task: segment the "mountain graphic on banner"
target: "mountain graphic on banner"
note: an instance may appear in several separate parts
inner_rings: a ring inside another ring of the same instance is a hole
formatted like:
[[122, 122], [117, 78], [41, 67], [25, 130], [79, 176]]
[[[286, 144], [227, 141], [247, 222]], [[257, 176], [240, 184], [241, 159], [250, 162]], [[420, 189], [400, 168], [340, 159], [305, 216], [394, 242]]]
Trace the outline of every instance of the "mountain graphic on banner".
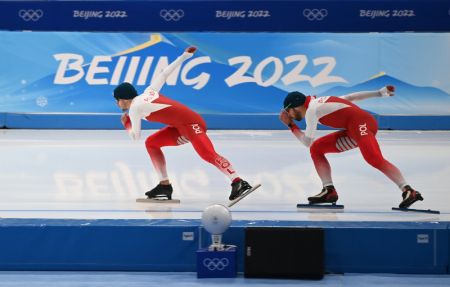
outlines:
[[375, 98], [362, 101], [356, 102], [357, 105], [376, 114], [407, 115], [420, 115], [433, 114], [450, 115], [450, 95], [440, 89], [432, 87], [421, 87], [412, 85], [385, 74], [380, 75], [365, 82], [348, 87], [338, 86], [331, 88], [318, 95], [323, 96], [334, 95], [339, 96], [360, 91], [364, 91], [377, 90], [386, 85], [394, 85], [396, 89], [395, 97], [383, 98]]

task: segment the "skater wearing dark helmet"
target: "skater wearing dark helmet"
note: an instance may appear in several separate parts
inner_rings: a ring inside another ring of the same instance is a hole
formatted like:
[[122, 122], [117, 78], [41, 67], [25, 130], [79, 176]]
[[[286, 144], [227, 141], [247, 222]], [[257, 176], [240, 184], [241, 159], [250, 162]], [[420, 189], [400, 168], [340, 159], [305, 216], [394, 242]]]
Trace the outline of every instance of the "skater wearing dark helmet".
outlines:
[[[399, 208], [407, 208], [417, 201], [423, 199], [420, 193], [407, 184], [399, 169], [383, 157], [376, 136], [378, 129], [377, 123], [374, 117], [353, 103], [355, 101], [375, 97], [388, 97], [394, 95], [395, 88], [391, 86], [386, 86], [377, 91], [358, 92], [339, 97], [329, 96], [324, 97], [306, 96], [299, 92], [289, 92], [284, 101], [284, 106], [280, 113], [279, 119], [289, 127], [292, 132], [305, 146], [310, 148], [310, 153], [317, 172], [323, 184], [323, 188], [319, 194], [308, 198], [310, 204], [321, 203], [335, 203], [338, 199], [338, 195], [332, 181], [330, 164], [325, 156], [328, 153], [339, 153], [358, 148], [367, 163], [378, 169], [396, 184], [402, 192], [402, 199]], [[313, 139], [319, 122], [327, 126], [342, 129], [315, 140]], [[302, 132], [293, 120], [301, 121], [304, 117], [306, 122], [306, 131]]]
[[195, 150], [201, 158], [215, 166], [230, 179], [232, 188], [229, 200], [235, 200], [252, 187], [240, 178], [229, 161], [221, 155], [217, 154], [210, 139], [206, 133], [207, 129], [206, 123], [200, 115], [184, 105], [161, 94], [160, 91], [169, 75], [196, 51], [196, 47], [189, 47], [176, 60], [166, 67], [158, 77], [139, 95], [134, 87], [129, 83], [122, 83], [114, 89], [114, 96], [118, 105], [124, 112], [121, 118], [123, 124], [133, 139], [139, 139], [141, 134], [141, 120], [163, 123], [167, 126], [146, 138], [145, 145], [154, 167], [158, 174], [160, 182], [156, 187], [145, 193], [150, 198], [164, 198], [171, 199], [173, 189], [167, 173], [165, 158], [161, 148], [168, 146], [176, 146], [191, 143]]

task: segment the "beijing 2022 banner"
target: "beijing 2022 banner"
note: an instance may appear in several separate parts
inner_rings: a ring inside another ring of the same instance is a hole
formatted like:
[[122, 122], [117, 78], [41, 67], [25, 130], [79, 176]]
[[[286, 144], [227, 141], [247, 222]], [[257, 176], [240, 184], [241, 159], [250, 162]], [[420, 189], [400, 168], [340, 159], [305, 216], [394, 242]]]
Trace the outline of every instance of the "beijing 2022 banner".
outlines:
[[380, 115], [450, 115], [450, 33], [374, 33], [366, 34], [304, 33], [119, 33], [11, 32], [0, 32], [0, 112], [41, 113], [115, 113], [119, 112], [111, 93], [115, 86], [124, 81], [133, 83], [141, 93], [155, 76], [190, 45], [198, 46], [198, 52], [170, 76], [161, 92], [166, 95], [187, 105], [203, 114], [277, 114], [281, 108], [283, 99], [288, 91], [297, 90], [310, 95], [340, 95], [363, 90], [376, 90], [389, 83], [397, 87], [396, 97], [387, 99], [371, 99], [358, 103], [363, 108]]

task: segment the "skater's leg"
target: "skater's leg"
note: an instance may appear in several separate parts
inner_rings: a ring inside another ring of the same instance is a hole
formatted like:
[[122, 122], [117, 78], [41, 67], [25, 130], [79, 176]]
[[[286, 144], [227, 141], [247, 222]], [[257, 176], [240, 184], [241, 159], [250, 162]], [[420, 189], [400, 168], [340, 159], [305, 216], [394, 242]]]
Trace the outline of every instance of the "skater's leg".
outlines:
[[156, 187], [149, 191], [145, 193], [149, 198], [166, 197], [170, 200], [173, 190], [171, 185], [167, 174], [166, 163], [164, 155], [161, 148], [167, 146], [175, 146], [183, 144], [189, 142], [185, 137], [181, 136], [176, 128], [172, 127], [165, 127], [147, 138], [145, 144], [153, 165], [158, 175], [160, 182]]
[[411, 188], [406, 182], [401, 172], [398, 168], [383, 157], [382, 153], [377, 140], [375, 136], [378, 128], [375, 120], [367, 119], [365, 121], [354, 124], [353, 128], [348, 132], [353, 136], [357, 142], [361, 153], [366, 162], [380, 171], [384, 174], [398, 186], [402, 192], [402, 202], [400, 203], [400, 207], [408, 207], [418, 200], [423, 200], [423, 198], [419, 192]]
[[377, 132], [377, 127], [376, 122], [372, 121], [365, 121], [363, 123], [358, 124], [359, 129], [356, 126], [348, 131], [357, 142], [361, 153], [366, 162], [372, 166], [379, 170], [395, 183], [402, 190], [406, 185], [405, 179], [399, 169], [394, 165], [385, 159], [383, 156], [377, 140], [375, 136]]
[[238, 197], [251, 187], [248, 183], [240, 178], [229, 161], [225, 158], [216, 152], [212, 143], [206, 132], [206, 128], [201, 124], [191, 124], [181, 127], [177, 127], [182, 135], [186, 136], [190, 141], [195, 150], [201, 158], [215, 166], [232, 181], [232, 190], [229, 199], [232, 200]]
[[337, 131], [314, 141], [310, 148], [311, 155], [314, 165], [323, 185], [323, 188], [320, 193], [312, 197], [308, 197], [308, 201], [312, 204], [317, 203], [335, 203], [338, 199], [338, 195], [333, 184], [331, 173], [331, 167], [325, 155], [328, 153], [340, 153], [357, 147], [357, 143], [350, 137], [348, 135], [346, 131]]
[[358, 143], [360, 148], [361, 153], [366, 161], [372, 166], [378, 169], [383, 173], [401, 188], [406, 185], [404, 178], [399, 169], [391, 163], [384, 158], [382, 154], [378, 143], [374, 135], [370, 132], [368, 132], [368, 135], [360, 139]]
[[333, 185], [330, 165], [325, 155], [325, 154], [330, 153], [338, 153], [355, 148], [357, 145], [356, 141], [352, 139], [347, 135], [346, 131], [337, 131], [320, 138], [314, 141], [310, 148], [310, 153], [316, 170], [321, 180], [324, 187], [327, 186]]
[[167, 146], [175, 146], [189, 142], [185, 137], [181, 136], [177, 129], [169, 126], [164, 128], [153, 134], [147, 138], [145, 144], [153, 165], [156, 171], [161, 182], [168, 181], [168, 178], [166, 166], [166, 161], [163, 153], [161, 148]]
[[199, 156], [204, 160], [215, 166], [232, 181], [239, 177], [231, 164], [227, 159], [220, 155], [216, 152], [212, 143], [210, 139], [206, 133], [206, 129], [199, 124], [192, 124], [187, 126], [177, 127], [182, 135], [186, 136], [190, 141], [193, 147]]

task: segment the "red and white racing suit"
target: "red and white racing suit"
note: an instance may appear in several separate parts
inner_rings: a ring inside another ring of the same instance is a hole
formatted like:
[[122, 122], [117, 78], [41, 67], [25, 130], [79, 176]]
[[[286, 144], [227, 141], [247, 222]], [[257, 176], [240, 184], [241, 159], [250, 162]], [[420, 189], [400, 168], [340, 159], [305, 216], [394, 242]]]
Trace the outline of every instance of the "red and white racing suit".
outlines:
[[130, 136], [134, 139], [139, 139], [141, 132], [141, 119], [166, 124], [167, 126], [148, 137], [145, 142], [148, 153], [161, 181], [168, 179], [166, 167], [166, 162], [161, 148], [167, 146], [175, 146], [185, 144], [190, 142], [201, 158], [217, 167], [223, 173], [232, 180], [239, 177], [227, 159], [216, 153], [212, 143], [206, 133], [207, 127], [203, 118], [197, 113], [180, 103], [164, 96], [159, 93], [167, 78], [173, 70], [179, 66], [185, 60], [193, 56], [191, 53], [185, 52], [166, 68], [162, 72], [141, 95], [134, 98], [129, 110], [129, 116], [131, 123], [127, 123], [126, 127], [129, 131]]
[[[351, 102], [372, 97], [377, 97], [385, 96], [386, 90], [381, 89], [380, 91], [366, 92], [359, 92], [340, 97], [329, 96], [316, 98], [312, 96], [308, 96], [305, 103], [306, 111], [305, 117], [306, 125], [306, 129], [304, 133], [294, 124], [291, 129], [294, 134], [301, 142], [310, 147], [310, 153], [316, 169], [321, 179], [324, 186], [332, 185], [331, 168], [329, 163], [325, 156], [328, 153], [339, 153], [356, 148], [360, 148], [359, 149], [366, 162], [379, 170], [383, 173], [402, 189], [406, 184], [404, 178], [398, 168], [384, 158], [381, 151], [375, 136], [378, 130], [377, 122], [374, 117]], [[331, 127], [342, 129], [320, 138], [314, 141], [314, 137], [318, 123]]]

